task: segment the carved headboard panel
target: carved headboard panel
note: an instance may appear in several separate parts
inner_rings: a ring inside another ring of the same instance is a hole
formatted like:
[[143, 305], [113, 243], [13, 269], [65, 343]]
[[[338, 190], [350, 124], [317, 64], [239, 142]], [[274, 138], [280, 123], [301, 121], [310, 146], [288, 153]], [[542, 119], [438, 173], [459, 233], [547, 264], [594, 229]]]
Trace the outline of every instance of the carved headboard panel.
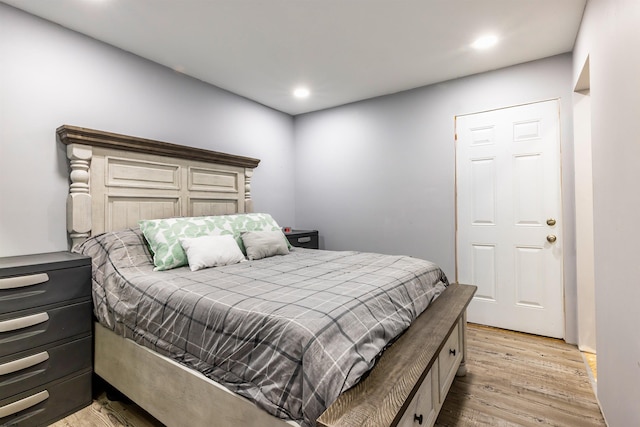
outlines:
[[60, 141], [67, 146], [67, 156], [70, 161], [70, 191], [67, 201], [67, 229], [73, 245], [80, 243], [92, 235], [137, 225], [138, 220], [183, 216], [217, 215], [253, 211], [250, 190], [251, 177], [260, 160], [146, 139], [67, 125], [63, 125], [56, 130]]

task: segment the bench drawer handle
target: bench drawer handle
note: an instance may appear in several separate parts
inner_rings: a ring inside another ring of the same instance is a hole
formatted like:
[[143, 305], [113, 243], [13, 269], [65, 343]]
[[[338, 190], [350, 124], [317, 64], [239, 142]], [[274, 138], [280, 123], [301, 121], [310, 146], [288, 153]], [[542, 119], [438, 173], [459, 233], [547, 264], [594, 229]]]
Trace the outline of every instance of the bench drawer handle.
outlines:
[[0, 376], [5, 375], [25, 369], [36, 365], [49, 359], [49, 355], [47, 351], [42, 352], [16, 360], [2, 364], [0, 364]]
[[44, 312], [45, 313], [38, 313], [33, 315], [21, 317], [0, 322], [0, 333], [12, 331], [25, 328], [39, 324], [48, 321], [49, 319], [48, 313]]
[[12, 277], [0, 279], [0, 289], [11, 289], [25, 287], [34, 285], [46, 282], [50, 279], [47, 273], [38, 274], [23, 276]]
[[301, 237], [297, 239], [298, 243], [307, 243], [311, 241], [311, 237], [307, 236], [308, 237]]
[[0, 407], [0, 418], [3, 418], [12, 415], [36, 405], [48, 399], [49, 395], [48, 390], [43, 391], [28, 397], [22, 399], [7, 405]]

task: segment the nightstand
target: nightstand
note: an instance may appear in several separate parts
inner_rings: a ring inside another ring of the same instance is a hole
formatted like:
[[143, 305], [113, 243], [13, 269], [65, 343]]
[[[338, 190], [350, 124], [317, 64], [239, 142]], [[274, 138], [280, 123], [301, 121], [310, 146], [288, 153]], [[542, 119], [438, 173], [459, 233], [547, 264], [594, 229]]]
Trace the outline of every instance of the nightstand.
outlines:
[[91, 285], [91, 258], [67, 252], [52, 253], [0, 258], [0, 425], [23, 426], [36, 426], [47, 425], [90, 404], [92, 400], [92, 320]]
[[292, 230], [289, 232], [285, 232], [285, 235], [289, 241], [292, 246], [313, 249], [319, 249], [318, 230]]

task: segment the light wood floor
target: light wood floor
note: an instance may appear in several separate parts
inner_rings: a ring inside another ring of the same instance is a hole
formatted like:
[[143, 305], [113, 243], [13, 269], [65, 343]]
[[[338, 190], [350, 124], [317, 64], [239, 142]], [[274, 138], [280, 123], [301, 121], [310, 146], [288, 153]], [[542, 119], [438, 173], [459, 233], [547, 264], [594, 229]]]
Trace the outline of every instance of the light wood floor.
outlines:
[[606, 426], [595, 397], [583, 358], [577, 347], [560, 340], [469, 324], [467, 331], [468, 349], [468, 374], [464, 377], [456, 378], [449, 393], [436, 423], [437, 426], [476, 426], [480, 425], [497, 426]]
[[[435, 426], [555, 426], [562, 427], [605, 426], [591, 386], [586, 366], [578, 349], [559, 340], [535, 336], [476, 325], [468, 325], [468, 374], [464, 377], [456, 378]], [[88, 407], [54, 424], [55, 427], [161, 427], [162, 425], [135, 405], [111, 401], [103, 393]]]
[[591, 376], [593, 376], [593, 380], [597, 382], [597, 358], [596, 354], [587, 352], [582, 352], [583, 357], [591, 371]]

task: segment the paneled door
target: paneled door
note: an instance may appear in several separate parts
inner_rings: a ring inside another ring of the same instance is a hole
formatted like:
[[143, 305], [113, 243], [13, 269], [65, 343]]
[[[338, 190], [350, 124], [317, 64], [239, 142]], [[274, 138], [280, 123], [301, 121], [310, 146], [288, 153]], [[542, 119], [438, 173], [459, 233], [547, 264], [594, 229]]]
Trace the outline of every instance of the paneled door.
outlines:
[[468, 309], [468, 321], [476, 323], [558, 338], [564, 337], [561, 205], [559, 106], [557, 99], [456, 117], [456, 175], [457, 209], [456, 273], [458, 282], [478, 285], [478, 290]]

